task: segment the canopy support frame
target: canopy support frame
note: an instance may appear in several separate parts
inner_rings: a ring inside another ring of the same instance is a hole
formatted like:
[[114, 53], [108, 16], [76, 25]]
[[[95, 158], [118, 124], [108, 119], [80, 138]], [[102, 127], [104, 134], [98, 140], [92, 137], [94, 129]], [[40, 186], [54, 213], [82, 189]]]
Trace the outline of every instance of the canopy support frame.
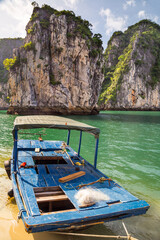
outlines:
[[14, 135], [14, 148], [13, 152], [14, 166], [14, 172], [16, 172], [17, 162], [17, 152], [18, 154], [17, 149], [18, 134], [18, 130], [15, 130]]
[[82, 131], [80, 131], [79, 146], [78, 151], [78, 156], [80, 156], [81, 145], [82, 137]]
[[69, 145], [70, 140], [70, 136], [71, 130], [68, 130], [67, 145]]
[[97, 165], [97, 163], [98, 152], [99, 138], [96, 138], [96, 142], [95, 151], [94, 164], [95, 169]]

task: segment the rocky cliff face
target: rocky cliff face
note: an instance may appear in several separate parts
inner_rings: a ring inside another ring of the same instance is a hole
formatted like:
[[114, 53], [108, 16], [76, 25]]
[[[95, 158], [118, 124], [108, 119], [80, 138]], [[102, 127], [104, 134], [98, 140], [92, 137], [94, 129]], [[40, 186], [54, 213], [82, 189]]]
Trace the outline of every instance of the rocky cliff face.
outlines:
[[13, 49], [21, 46], [23, 41], [24, 40], [19, 38], [13, 39], [7, 39], [3, 38], [5, 39], [0, 39], [0, 109], [8, 108], [9, 106], [9, 98], [7, 98], [8, 94], [8, 71], [5, 69], [4, 68], [3, 63], [4, 59], [12, 57], [13, 53]]
[[142, 21], [128, 28], [128, 30], [123, 33], [121, 32], [115, 32], [109, 41], [108, 46], [105, 52], [105, 79], [103, 83], [101, 94], [99, 99], [99, 103], [102, 109], [137, 110], [160, 110], [160, 26], [148, 20], [142, 20]]
[[11, 105], [8, 111], [10, 113], [29, 114], [37, 114], [41, 113], [52, 114], [94, 114], [98, 112], [97, 107], [97, 103], [100, 90], [103, 79], [102, 66], [103, 66], [102, 45], [101, 36], [97, 34], [93, 36], [89, 27], [89, 22], [80, 18], [75, 16], [73, 12], [67, 11], [58, 11], [46, 5], [41, 8], [35, 7], [31, 19], [26, 28], [27, 34], [23, 46], [15, 51], [12, 63], [9, 67], [10, 71], [9, 86], [11, 98]]

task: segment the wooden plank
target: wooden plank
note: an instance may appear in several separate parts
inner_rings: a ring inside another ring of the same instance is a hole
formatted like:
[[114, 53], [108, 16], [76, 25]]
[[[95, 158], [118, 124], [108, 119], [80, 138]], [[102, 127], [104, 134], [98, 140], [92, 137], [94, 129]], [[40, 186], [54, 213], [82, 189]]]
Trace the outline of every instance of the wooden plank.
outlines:
[[51, 174], [55, 177], [53, 178], [58, 177], [60, 176], [59, 173], [58, 169], [56, 167], [58, 166], [48, 165], [46, 166], [48, 167], [50, 174]]
[[37, 177], [38, 177], [37, 181], [38, 179], [37, 184], [40, 188], [41, 187], [46, 187], [46, 184], [42, 175], [38, 174]]
[[39, 208], [37, 204], [37, 203], [33, 189], [34, 184], [33, 185], [32, 181], [34, 182], [34, 177], [30, 177], [30, 179], [28, 179], [28, 176], [25, 176], [21, 177], [21, 179], [24, 185], [26, 195], [26, 199], [30, 208], [30, 212], [32, 216], [36, 216], [40, 215]]
[[59, 182], [64, 183], [72, 180], [80, 177], [85, 175], [87, 173], [83, 171], [79, 171], [81, 172], [77, 172], [66, 176], [61, 178], [59, 178]]
[[47, 149], [56, 149], [59, 148], [57, 149], [61, 148], [62, 142], [63, 141], [45, 141], [46, 150]]
[[107, 202], [108, 206], [115, 205], [115, 204], [119, 204], [123, 203], [119, 200], [120, 201], [112, 202]]
[[23, 149], [27, 148], [31, 148], [30, 141], [31, 140], [25, 140], [22, 139], [18, 140], [18, 146], [16, 147], [21, 148], [25, 148]]
[[61, 195], [65, 194], [61, 191], [57, 191], [53, 192], [43, 192], [35, 193], [36, 198], [37, 197], [46, 196], [52, 196]]
[[[40, 143], [41, 149], [46, 149], [46, 145], [44, 141], [41, 141]], [[42, 136], [42, 138], [43, 138], [43, 137]]]
[[41, 213], [41, 215], [46, 215], [50, 214], [63, 213], [68, 212], [77, 211], [77, 209], [73, 209], [75, 208], [71, 209], [63, 210], [57, 211], [53, 211], [52, 213], [52, 211], [48, 213], [49, 212], [45, 213]]
[[50, 200], [49, 205], [49, 212], [53, 211], [52, 210], [52, 202]]
[[37, 203], [46, 202], [50, 202], [51, 200], [51, 202], [55, 201], [59, 201], [68, 200], [68, 197], [65, 195], [60, 195], [56, 196], [48, 196], [40, 197], [36, 197]]
[[25, 194], [27, 194], [24, 187], [23, 181], [19, 175], [18, 173], [17, 176], [17, 182], [18, 188], [20, 192], [20, 194], [22, 198], [22, 200], [26, 209], [28, 214], [32, 215], [31, 209], [29, 203], [29, 201], [27, 199], [27, 195]]
[[65, 159], [61, 156], [33, 156], [33, 160], [45, 160], [43, 161], [48, 160], [52, 160], [50, 161], [55, 160], [63, 160]]
[[63, 174], [62, 176], [58, 170], [58, 168], [52, 165], [47, 165], [48, 168], [51, 176], [54, 181], [55, 181], [56, 185], [59, 185], [59, 181], [58, 183], [59, 178], [64, 176]]
[[95, 205], [95, 202], [91, 202], [91, 203], [80, 205], [79, 204], [79, 208], [84, 208], [89, 207]]
[[43, 174], [44, 181], [45, 181], [47, 186], [56, 186], [57, 184], [56, 183], [50, 174], [45, 174], [44, 176]]
[[38, 207], [36, 199], [34, 194], [33, 189], [32, 187], [26, 186], [26, 185], [25, 183], [26, 194], [27, 198], [31, 213], [32, 216], [36, 216], [40, 215], [39, 207]]
[[50, 191], [48, 192], [52, 191], [51, 192], [55, 191], [59, 190], [57, 191], [62, 191], [60, 187], [58, 186], [55, 186], [51, 187], [38, 187], [34, 188], [34, 192], [37, 193]]
[[39, 140], [31, 140], [31, 147], [34, 148], [41, 148], [41, 145], [39, 144], [41, 144]]
[[40, 174], [38, 174], [41, 178], [42, 176], [43, 175], [47, 174], [46, 170], [45, 165], [37, 165], [38, 173]]

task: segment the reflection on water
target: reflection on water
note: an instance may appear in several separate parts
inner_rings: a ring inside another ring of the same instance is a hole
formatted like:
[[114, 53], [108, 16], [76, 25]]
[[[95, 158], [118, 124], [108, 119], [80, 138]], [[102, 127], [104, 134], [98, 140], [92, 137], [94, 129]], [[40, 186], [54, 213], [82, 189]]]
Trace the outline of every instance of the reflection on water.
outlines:
[[[130, 218], [125, 220], [126, 226], [131, 234], [140, 240], [160, 240], [160, 234], [159, 224], [160, 220], [160, 158], [160, 112], [105, 112], [97, 116], [70, 116], [74, 119], [100, 128], [101, 132], [100, 139], [98, 168], [108, 176], [115, 180], [129, 191], [139, 198], [147, 201], [151, 206], [146, 215]], [[10, 116], [6, 115], [5, 111], [0, 111], [0, 128], [1, 132], [0, 145], [0, 239], [3, 240], [45, 240], [74, 240], [82, 239], [87, 240], [90, 238], [84, 237], [62, 236], [51, 233], [43, 233], [29, 234], [25, 232], [22, 220], [17, 223], [18, 208], [15, 202], [14, 198], [10, 199], [6, 196], [11, 187], [11, 182], [7, 177], [3, 165], [4, 160], [9, 159], [11, 155], [13, 142], [11, 133], [15, 116]], [[107, 223], [98, 226], [98, 225], [81, 232], [83, 233], [118, 235], [124, 235], [125, 233], [120, 220], [115, 222]], [[92, 163], [94, 158], [94, 137], [84, 133], [82, 139], [82, 145], [81, 154]], [[60, 133], [48, 129], [44, 132], [48, 135], [42, 137], [45, 139], [53, 139], [53, 137], [60, 140], [66, 139], [67, 135], [65, 131]], [[77, 132], [71, 133], [71, 145], [76, 151], [78, 148], [78, 140], [76, 141]]]

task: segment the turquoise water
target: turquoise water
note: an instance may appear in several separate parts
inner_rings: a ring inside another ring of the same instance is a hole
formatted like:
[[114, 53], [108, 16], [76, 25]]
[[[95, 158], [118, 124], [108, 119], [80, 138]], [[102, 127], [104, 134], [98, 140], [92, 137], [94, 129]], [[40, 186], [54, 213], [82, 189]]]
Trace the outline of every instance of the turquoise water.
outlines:
[[[129, 112], [107, 111], [95, 116], [70, 116], [70, 118], [101, 128], [101, 129], [98, 157], [98, 168], [108, 176], [115, 180], [133, 194], [139, 198], [147, 201], [151, 206], [147, 214], [137, 217], [133, 217], [125, 220], [125, 223], [129, 232], [136, 238], [140, 240], [160, 240], [160, 230], [159, 226], [160, 218], [160, 112]], [[0, 142], [0, 192], [1, 190], [0, 200], [2, 204], [6, 204], [5, 211], [10, 215], [11, 221], [14, 221], [18, 211], [14, 202], [8, 204], [6, 194], [10, 186], [10, 184], [3, 168], [3, 161], [9, 158], [12, 150], [12, 146], [13, 142], [11, 133], [14, 119], [16, 117], [7, 115], [5, 111], [0, 111], [0, 129], [1, 133]], [[119, 220], [118, 222], [107, 223], [103, 225], [94, 227], [84, 231], [85, 233], [121, 235], [125, 233]], [[82, 144], [81, 155], [93, 164], [94, 157], [94, 148], [95, 144], [94, 137], [84, 132], [82, 139]], [[41, 131], [45, 134], [42, 138], [47, 139], [67, 140], [67, 134], [65, 130], [61, 132], [53, 130]], [[76, 131], [71, 134], [71, 145], [77, 152], [78, 146], [78, 142], [77, 133]], [[16, 239], [13, 235], [16, 231], [11, 223], [10, 230], [10, 235], [4, 239]], [[0, 210], [0, 226], [4, 226], [6, 214], [2, 214], [4, 210]], [[31, 237], [25, 239], [38, 239], [37, 235], [26, 235]], [[23, 228], [23, 224], [17, 226], [18, 231]], [[72, 238], [66, 237], [66, 239], [81, 239], [76, 237]], [[52, 239], [61, 239], [56, 237], [52, 234]], [[50, 240], [50, 235], [46, 235], [45, 238]], [[89, 238], [82, 238], [87, 240]]]

